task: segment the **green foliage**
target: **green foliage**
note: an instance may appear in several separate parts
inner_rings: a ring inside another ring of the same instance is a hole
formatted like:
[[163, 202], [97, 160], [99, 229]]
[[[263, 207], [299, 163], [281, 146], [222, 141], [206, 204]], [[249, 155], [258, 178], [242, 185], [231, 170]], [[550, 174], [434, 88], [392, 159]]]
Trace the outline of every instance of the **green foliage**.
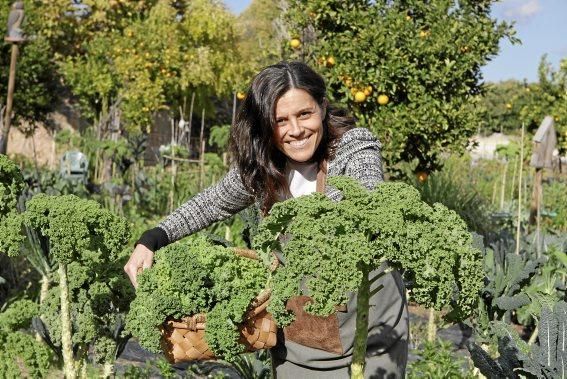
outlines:
[[147, 5], [139, 17], [121, 17], [121, 27], [108, 29], [98, 29], [92, 36], [82, 43], [83, 49], [71, 55], [59, 57], [60, 68], [67, 83], [78, 97], [86, 115], [92, 120], [108, 114], [109, 106], [113, 104], [120, 109], [122, 116], [121, 121], [130, 133], [148, 132], [153, 122], [153, 115], [159, 110], [172, 109], [174, 113], [183, 105], [183, 99], [192, 92], [197, 92], [198, 108], [203, 108], [206, 103], [205, 99], [212, 94], [221, 95], [229, 93], [239, 71], [238, 53], [234, 28], [235, 21], [233, 16], [217, 2], [209, 0], [168, 2], [158, 1]]
[[50, 368], [54, 366], [55, 358], [48, 346], [38, 341], [31, 335], [21, 332], [15, 332], [4, 334], [0, 331], [0, 345], [3, 347], [0, 350], [0, 377], [8, 379], [18, 379], [23, 377], [36, 378], [46, 378]]
[[[478, 340], [485, 343], [494, 341], [494, 330], [491, 326], [491, 322], [498, 321], [511, 322], [513, 313], [525, 314], [526, 310], [520, 312], [521, 307], [532, 307], [537, 306], [532, 302], [538, 302], [539, 298], [535, 296], [529, 296], [527, 290], [531, 284], [540, 274], [541, 269], [547, 258], [533, 258], [524, 250], [521, 255], [515, 254], [515, 244], [512, 237], [503, 232], [499, 239], [489, 243], [490, 247], [486, 249], [484, 260], [485, 285], [481, 293], [478, 307], [477, 318], [474, 322]], [[526, 322], [529, 317], [529, 312], [527, 317], [522, 317]]]
[[[22, 27], [28, 37], [27, 41], [20, 45], [20, 55], [17, 62], [16, 83], [14, 94], [14, 111], [16, 120], [36, 121], [45, 120], [48, 113], [53, 110], [56, 100], [56, 80], [55, 69], [49, 44], [45, 39], [37, 36], [39, 20], [38, 2], [25, 2], [25, 19]], [[7, 91], [11, 51], [11, 43], [3, 43], [0, 47], [0, 104], [6, 104], [5, 95]], [[13, 1], [3, 0], [0, 3], [0, 25], [7, 25], [8, 15]]]
[[520, 110], [520, 114], [522, 118], [526, 123], [527, 129], [534, 132], [541, 123], [546, 115], [551, 115], [554, 119], [554, 126], [557, 133], [558, 141], [557, 147], [562, 155], [567, 152], [567, 94], [564, 92], [567, 85], [567, 59], [563, 59], [560, 63], [558, 70], [554, 69], [548, 61], [546, 56], [544, 55], [541, 60], [539, 67], [539, 83], [528, 86], [531, 90], [527, 95], [526, 103]]
[[92, 260], [102, 270], [105, 262], [117, 260], [119, 253], [128, 239], [128, 233], [125, 220], [124, 220], [104, 209], [96, 201], [81, 199], [74, 195], [52, 196], [38, 194], [26, 203], [27, 209], [24, 215], [24, 224], [39, 231], [49, 242], [51, 256], [57, 261], [63, 263], [70, 263], [77, 259], [84, 261]]
[[31, 300], [21, 299], [12, 303], [0, 313], [0, 353], [0, 377], [5, 378], [19, 378], [23, 377], [40, 378], [45, 377], [49, 369], [55, 361], [54, 356], [47, 345], [38, 341], [30, 335], [22, 331], [30, 327], [32, 318], [39, 315], [39, 305]]
[[240, 377], [248, 379], [268, 379], [272, 378], [270, 356], [267, 350], [260, 350], [253, 353], [241, 354], [231, 363], [232, 367], [237, 371]]
[[0, 155], [0, 219], [15, 209], [18, 199], [24, 188], [23, 177], [18, 166], [5, 155]]
[[[94, 351], [93, 359], [97, 362], [113, 362], [119, 349], [125, 341], [120, 335], [124, 325], [123, 318], [129, 307], [129, 301], [134, 295], [133, 289], [127, 279], [123, 276], [122, 266], [127, 257], [128, 251], [123, 251], [115, 261], [109, 261], [106, 257], [92, 256], [86, 256], [75, 262], [71, 262], [67, 267], [68, 271], [69, 291], [71, 299], [72, 342], [76, 347], [93, 345]], [[49, 290], [41, 308], [42, 320], [49, 333], [47, 337], [55, 347], [61, 347], [60, 289], [58, 285]], [[58, 279], [53, 277], [54, 284], [58, 284]]]
[[282, 59], [282, 44], [285, 37], [282, 29], [284, 29], [282, 15], [282, 11], [283, 5], [281, 1], [265, 0], [252, 0], [248, 6], [238, 17], [237, 23], [240, 36], [239, 45], [243, 61], [246, 62], [246, 73], [250, 76], [255, 75], [261, 68], [274, 63]]
[[528, 378], [555, 378], [562, 377], [567, 371], [567, 345], [565, 339], [567, 335], [567, 305], [563, 300], [555, 304], [553, 308], [544, 307], [541, 312], [539, 324], [539, 344], [529, 345], [520, 339], [516, 331], [509, 326], [503, 323], [494, 324], [499, 339], [499, 358], [494, 359], [477, 345], [473, 343], [469, 347], [473, 361], [482, 374], [490, 378], [517, 378], [519, 373]]
[[0, 329], [7, 331], [17, 331], [21, 329], [29, 328], [33, 317], [39, 316], [39, 305], [31, 300], [23, 299], [22, 300], [18, 300], [10, 304], [0, 315]]
[[126, 319], [126, 330], [136, 336], [142, 346], [153, 352], [160, 352], [160, 333], [159, 326], [168, 318], [178, 319], [199, 313], [207, 313], [207, 325], [205, 337], [210, 347], [216, 355], [230, 359], [242, 351], [242, 346], [237, 343], [239, 335], [235, 325], [240, 322], [252, 299], [266, 287], [268, 279], [268, 270], [258, 261], [239, 257], [230, 250], [220, 246], [214, 246], [201, 236], [195, 236], [181, 242], [172, 244], [156, 252], [154, 265], [149, 269], [143, 271], [138, 277], [139, 286], [136, 292], [136, 298], [131, 304], [130, 311]]
[[513, 80], [510, 80], [497, 83], [490, 83], [486, 86], [484, 95], [481, 101], [481, 108], [484, 112], [482, 114], [482, 134], [489, 134], [493, 132], [509, 133], [518, 131], [521, 127], [522, 121], [520, 114], [521, 109], [527, 104], [527, 99], [531, 90], [521, 82]]
[[[391, 166], [399, 162], [417, 159], [421, 170], [429, 171], [441, 165], [441, 154], [445, 152], [462, 152], [468, 144], [470, 136], [475, 132], [480, 121], [477, 106], [481, 89], [481, 67], [498, 52], [499, 41], [504, 38], [516, 42], [510, 25], [491, 18], [490, 12], [494, 0], [478, 1], [474, 0], [458, 1], [437, 0], [425, 2], [419, 0], [401, 1], [386, 1], [294, 0], [288, 2], [287, 18], [291, 37], [302, 38], [302, 48], [290, 53], [290, 57], [303, 59], [319, 67], [329, 87], [331, 100], [348, 108], [357, 118], [360, 125], [370, 128], [388, 148], [384, 152], [385, 161]], [[364, 101], [355, 102], [355, 93], [368, 91]], [[379, 95], [387, 95], [390, 101], [382, 105], [377, 102]]]
[[442, 170], [430, 174], [424, 182], [420, 182], [416, 176], [410, 175], [411, 184], [419, 190], [422, 200], [431, 206], [435, 203], [441, 203], [458, 214], [467, 224], [470, 230], [485, 236], [493, 227], [488, 216], [489, 207], [486, 200], [468, 183], [456, 171], [463, 168], [448, 159]]
[[566, 233], [567, 231], [567, 180], [552, 180], [543, 185], [543, 207], [542, 214], [546, 214], [550, 217], [546, 217], [542, 220], [545, 225], [551, 229], [559, 232]]
[[437, 340], [434, 342], [425, 342], [416, 352], [420, 357], [417, 361], [413, 362], [408, 365], [408, 379], [417, 379], [422, 378], [433, 379], [437, 378], [464, 379], [472, 379], [476, 377], [470, 372], [464, 372], [465, 360], [454, 353], [451, 342]]
[[15, 256], [19, 254], [20, 250], [20, 245], [23, 241], [23, 237], [20, 232], [21, 228], [21, 220], [17, 213], [16, 207], [18, 200], [24, 189], [24, 183], [22, 174], [16, 164], [8, 159], [6, 155], [0, 155], [0, 253], [4, 253], [10, 256]]
[[218, 125], [212, 127], [210, 131], [209, 138], [209, 144], [216, 146], [219, 150], [223, 151], [227, 149], [229, 140], [230, 130], [230, 125]]
[[[411, 296], [416, 302], [435, 309], [452, 308], [449, 318], [465, 318], [473, 312], [482, 284], [482, 267], [480, 251], [472, 247], [472, 238], [464, 223], [456, 213], [437, 203], [432, 207], [421, 201], [419, 191], [405, 183], [383, 183], [372, 191], [368, 191], [352, 179], [341, 177], [328, 181], [344, 194], [341, 202], [333, 202], [320, 193], [288, 200], [274, 205], [269, 216], [262, 221], [254, 242], [255, 249], [264, 253], [280, 249], [284, 257], [284, 265], [274, 273], [273, 290], [269, 308], [279, 325], [285, 325], [293, 320], [285, 308], [286, 300], [301, 292], [300, 284], [305, 276], [307, 290], [314, 301], [306, 309], [310, 312], [321, 315], [333, 313], [336, 305], [346, 302], [349, 292], [357, 290], [361, 280], [361, 265], [377, 268], [386, 260], [395, 268], [404, 270], [406, 278], [412, 281]], [[283, 243], [278, 239], [285, 235]]]
[[[128, 302], [132, 294], [132, 290], [123, 273], [122, 266], [127, 257], [123, 248], [130, 237], [125, 220], [113, 214], [94, 201], [81, 199], [74, 195], [48, 196], [40, 193], [26, 203], [26, 210], [16, 218], [27, 228], [29, 239], [32, 234], [37, 241], [29, 241], [30, 244], [36, 244], [48, 260], [67, 264], [69, 294], [73, 334], [73, 343], [87, 351], [90, 344], [95, 344], [95, 351], [104, 355], [94, 359], [105, 359], [109, 357], [110, 339], [115, 342], [114, 356], [121, 341], [119, 336], [123, 323], [121, 313], [128, 309]], [[56, 347], [61, 346], [61, 321], [60, 286], [50, 288], [41, 307], [42, 321], [48, 329], [43, 337]], [[51, 282], [60, 285], [58, 276], [50, 278]], [[41, 272], [45, 275], [54, 275], [48, 272]]]
[[559, 247], [551, 245], [542, 255], [545, 257], [545, 263], [539, 268], [538, 272], [531, 280], [528, 286], [522, 291], [527, 295], [530, 300], [528, 304], [517, 310], [516, 314], [518, 321], [521, 325], [529, 325], [533, 323], [533, 319], [537, 317], [541, 312], [543, 307], [547, 306], [551, 308], [557, 302], [565, 297], [565, 278], [567, 275], [567, 254], [561, 251]]

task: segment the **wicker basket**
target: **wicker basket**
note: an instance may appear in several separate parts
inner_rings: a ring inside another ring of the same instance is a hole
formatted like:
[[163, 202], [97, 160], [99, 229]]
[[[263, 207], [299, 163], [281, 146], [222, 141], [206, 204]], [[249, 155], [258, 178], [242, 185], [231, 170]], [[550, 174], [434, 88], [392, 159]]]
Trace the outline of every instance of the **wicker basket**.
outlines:
[[[161, 330], [162, 334], [161, 345], [167, 360], [171, 363], [199, 360], [214, 359], [215, 357], [205, 340], [206, 314], [198, 314], [178, 320], [167, 320], [163, 325]], [[269, 302], [271, 290], [265, 289], [252, 301], [243, 322], [239, 325], [240, 337], [239, 342], [243, 344], [247, 351], [272, 348], [276, 343], [276, 334], [277, 328], [274, 318], [265, 310]], [[235, 253], [240, 256], [252, 259], [258, 259], [256, 252], [252, 250], [240, 249], [234, 249]], [[278, 259], [274, 256], [270, 270], [275, 271], [278, 265]]]

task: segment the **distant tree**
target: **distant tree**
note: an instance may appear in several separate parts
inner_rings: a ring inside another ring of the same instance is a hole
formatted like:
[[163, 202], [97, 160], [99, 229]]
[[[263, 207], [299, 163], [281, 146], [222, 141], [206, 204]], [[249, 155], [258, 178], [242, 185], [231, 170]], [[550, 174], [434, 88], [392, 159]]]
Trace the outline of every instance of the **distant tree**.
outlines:
[[521, 129], [521, 122], [520, 112], [527, 101], [527, 97], [531, 89], [525, 84], [516, 80], [508, 80], [500, 82], [487, 84], [485, 88], [486, 90], [481, 102], [482, 107], [484, 111], [481, 127], [482, 131], [487, 132], [501, 132], [508, 133]]
[[526, 95], [526, 102], [520, 110], [520, 115], [525, 122], [528, 130], [535, 132], [545, 116], [550, 115], [554, 118], [556, 131], [558, 136], [558, 147], [561, 153], [567, 154], [567, 59], [562, 60], [557, 70], [552, 67], [544, 54], [541, 59], [538, 71], [539, 73], [539, 79], [538, 83], [529, 86], [529, 91]]
[[223, 6], [212, 0], [178, 1], [174, 3], [161, 0], [141, 16], [125, 21], [115, 20], [120, 28], [98, 31], [85, 43], [79, 53], [61, 60], [61, 69], [67, 83], [79, 98], [85, 111], [90, 118], [103, 118], [113, 104], [121, 111], [121, 120], [129, 132], [148, 132], [151, 125], [152, 115], [160, 109], [171, 109], [175, 115], [190, 92], [197, 92], [202, 103], [211, 95], [221, 96], [230, 93], [238, 75], [240, 62], [236, 46], [235, 19]]
[[237, 23], [241, 38], [239, 44], [242, 56], [242, 59], [246, 61], [248, 67], [247, 74], [251, 76], [263, 67], [281, 60], [284, 52], [282, 48], [282, 44], [287, 37], [286, 26], [283, 20], [283, 10], [285, 6], [285, 1], [277, 0], [252, 0], [249, 6], [239, 15]]

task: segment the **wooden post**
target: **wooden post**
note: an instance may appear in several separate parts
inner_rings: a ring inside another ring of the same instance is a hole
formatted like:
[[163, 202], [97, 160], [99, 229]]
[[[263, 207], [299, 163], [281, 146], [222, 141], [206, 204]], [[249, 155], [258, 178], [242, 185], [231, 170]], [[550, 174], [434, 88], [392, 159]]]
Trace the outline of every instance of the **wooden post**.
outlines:
[[536, 233], [537, 255], [539, 258], [541, 251], [541, 211], [543, 198], [542, 181], [544, 168], [553, 168], [553, 151], [557, 142], [556, 132], [554, 128], [554, 118], [550, 116], [546, 116], [537, 130], [533, 138], [534, 146], [532, 156], [529, 164], [536, 169], [534, 177], [534, 184], [531, 204], [529, 221], [531, 225], [536, 224]]
[[238, 93], [234, 92], [233, 97], [232, 118], [232, 124], [233, 126], [235, 122], [236, 106], [237, 94]]
[[500, 203], [500, 210], [502, 211], [504, 207], [505, 193], [506, 182], [508, 166], [508, 161], [506, 160], [503, 167], [502, 182], [501, 186]]
[[530, 209], [529, 223], [531, 225], [536, 224], [536, 246], [537, 256], [539, 259], [540, 253], [540, 224], [541, 212], [542, 188], [543, 168], [536, 168], [534, 179], [534, 185], [532, 193], [532, 197]]
[[172, 118], [171, 123], [171, 133], [172, 133], [170, 145], [171, 146], [172, 164], [171, 187], [169, 195], [169, 202], [168, 206], [169, 210], [169, 213], [173, 212], [174, 208], [174, 198], [176, 179], [176, 169], [175, 138], [174, 121]]
[[19, 45], [16, 43], [12, 43], [11, 51], [11, 55], [9, 76], [8, 87], [7, 102], [5, 110], [4, 121], [0, 135], [0, 154], [6, 154], [7, 152], [8, 137], [11, 126], [13, 103], [13, 97], [15, 86], [16, 69], [17, 59], [19, 52]]
[[202, 114], [201, 124], [200, 139], [200, 168], [199, 183], [199, 187], [200, 191], [203, 187], [204, 177], [204, 159], [205, 149], [204, 130], [205, 120], [204, 122], [205, 114], [205, 110], [203, 107]]
[[193, 92], [192, 95], [190, 109], [189, 121], [188, 136], [188, 150], [189, 158], [191, 158], [191, 135], [192, 123], [193, 111], [195, 96], [195, 92]]
[[522, 124], [521, 136], [520, 147], [519, 170], [518, 201], [517, 220], [516, 241], [516, 245], [515, 254], [519, 256], [520, 250], [520, 243], [521, 221], [522, 197], [522, 175], [523, 171], [522, 169], [523, 165], [524, 153], [524, 140], [525, 126], [523, 122]]
[[516, 167], [517, 158], [514, 158], [512, 165], [512, 181], [509, 198], [510, 198], [512, 202], [514, 198], [514, 193], [516, 177], [517, 174]]

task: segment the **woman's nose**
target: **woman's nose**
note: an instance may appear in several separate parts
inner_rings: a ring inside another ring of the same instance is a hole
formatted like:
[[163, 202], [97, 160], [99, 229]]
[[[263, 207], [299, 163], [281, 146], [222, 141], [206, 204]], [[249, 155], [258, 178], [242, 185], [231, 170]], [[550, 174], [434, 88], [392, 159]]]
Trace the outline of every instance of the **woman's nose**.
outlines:
[[289, 119], [289, 129], [288, 134], [292, 136], [298, 136], [302, 134], [303, 130], [302, 126], [300, 124], [298, 119], [294, 117]]

